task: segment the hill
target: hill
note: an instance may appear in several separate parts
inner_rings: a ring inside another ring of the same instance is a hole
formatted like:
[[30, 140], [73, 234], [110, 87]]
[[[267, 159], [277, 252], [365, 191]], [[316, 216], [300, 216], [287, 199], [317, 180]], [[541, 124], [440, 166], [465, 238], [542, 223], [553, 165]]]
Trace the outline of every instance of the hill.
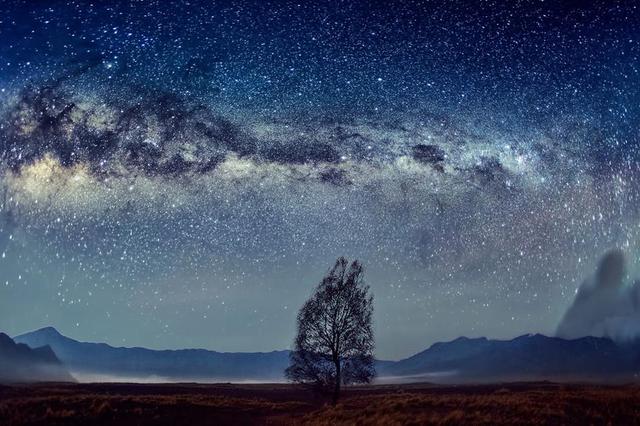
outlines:
[[462, 337], [449, 342], [436, 343], [424, 351], [405, 359], [386, 366], [380, 370], [380, 374], [401, 377], [414, 377], [418, 380], [426, 380], [443, 383], [452, 382], [480, 382], [514, 380], [591, 380], [600, 381], [625, 380], [636, 377], [640, 370], [640, 345], [633, 343], [621, 345], [607, 338], [585, 337], [570, 340], [537, 334], [521, 336], [510, 340], [491, 340], [483, 337], [473, 339]]
[[[376, 365], [380, 383], [423, 381], [438, 383], [492, 382], [517, 380], [534, 381], [544, 380], [567, 381], [634, 381], [640, 374], [640, 343], [619, 344], [607, 338], [585, 337], [571, 340], [535, 334], [522, 336], [509, 340], [461, 337], [449, 342], [439, 342], [412, 356], [398, 361], [377, 361]], [[234, 381], [275, 382], [284, 380], [283, 373], [289, 362], [289, 351], [242, 353], [227, 353], [201, 349], [155, 350], [137, 347], [114, 347], [104, 343], [81, 342], [62, 335], [51, 326], [15, 337], [15, 341], [35, 347], [49, 346], [72, 373], [107, 376], [111, 379], [142, 381], [150, 379], [157, 381]]]
[[69, 382], [74, 380], [49, 346], [43, 346], [31, 349], [27, 344], [17, 343], [4, 333], [0, 333], [0, 383], [35, 382], [47, 381], [54, 382]]
[[80, 374], [101, 375], [138, 379], [151, 378], [170, 381], [180, 380], [207, 381], [275, 381], [282, 380], [284, 370], [288, 364], [288, 351], [259, 352], [251, 353], [235, 353], [219, 352], [201, 349], [161, 350], [154, 350], [138, 347], [116, 347], [103, 343], [81, 342], [62, 335], [53, 327], [47, 327], [15, 337], [16, 341], [35, 347], [49, 345], [58, 356], [72, 371]]

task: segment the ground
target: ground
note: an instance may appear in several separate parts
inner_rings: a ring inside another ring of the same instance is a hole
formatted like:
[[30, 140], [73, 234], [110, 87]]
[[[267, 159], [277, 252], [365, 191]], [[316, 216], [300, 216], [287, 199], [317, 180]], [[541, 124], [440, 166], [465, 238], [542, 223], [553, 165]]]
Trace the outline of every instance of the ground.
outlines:
[[371, 386], [346, 389], [338, 406], [332, 406], [324, 399], [296, 386], [279, 384], [243, 385], [221, 384], [46, 384], [0, 387], [0, 425], [38, 424], [42, 425], [75, 424], [159, 425], [291, 424], [327, 425], [351, 424], [492, 424], [640, 424], [640, 385], [614, 386], [541, 383], [511, 383], [490, 385], [438, 386], [426, 384]]

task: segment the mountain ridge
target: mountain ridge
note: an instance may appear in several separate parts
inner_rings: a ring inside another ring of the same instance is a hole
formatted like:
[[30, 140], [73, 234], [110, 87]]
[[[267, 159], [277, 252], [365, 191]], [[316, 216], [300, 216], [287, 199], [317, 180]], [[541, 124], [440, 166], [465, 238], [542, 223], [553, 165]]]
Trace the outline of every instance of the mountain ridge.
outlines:
[[71, 382], [75, 381], [73, 377], [68, 372], [51, 347], [47, 345], [32, 348], [23, 343], [18, 343], [11, 339], [7, 334], [0, 332], [0, 383], [23, 382], [38, 382], [42, 381], [61, 382]]
[[[608, 338], [587, 336], [575, 339], [566, 339], [538, 334], [522, 334], [512, 339], [489, 339], [485, 337], [471, 338], [464, 336], [445, 342], [435, 342], [426, 349], [406, 358], [396, 361], [378, 360], [376, 365], [380, 378], [403, 378], [448, 383], [479, 382], [509, 380], [558, 380], [571, 379], [604, 381], [630, 379], [636, 380], [640, 375], [640, 342], [617, 343]], [[142, 347], [117, 347], [104, 343], [83, 342], [67, 337], [51, 326], [14, 337], [16, 341], [35, 347], [49, 345], [72, 372], [129, 377], [157, 377], [169, 380], [231, 380], [284, 381], [283, 373], [289, 362], [289, 350], [265, 352], [220, 352], [197, 348], [156, 350]]]
[[289, 350], [285, 349], [266, 351], [237, 352], [231, 351], [218, 351], [210, 349], [193, 347], [189, 348], [165, 349], [154, 349], [141, 346], [117, 346], [104, 342], [81, 341], [67, 336], [61, 333], [54, 327], [47, 326], [32, 331], [20, 334], [15, 336], [14, 339], [21, 339], [33, 334], [48, 334], [53, 337], [64, 339], [66, 341], [83, 344], [88, 344], [105, 346], [114, 349], [139, 349], [148, 351], [161, 352], [197, 351], [202, 351], [220, 354], [267, 354], [289, 352]]
[[608, 338], [588, 336], [575, 339], [567, 339], [539, 334], [526, 334], [507, 340], [499, 340], [482, 338], [468, 339], [458, 339], [448, 342], [440, 342], [419, 353], [395, 363], [382, 373], [400, 376], [444, 374], [442, 381], [461, 382], [477, 382], [503, 380], [561, 380], [571, 379], [605, 381], [629, 378], [637, 379], [640, 372], [640, 343], [619, 344]]
[[105, 343], [83, 342], [67, 337], [52, 327], [46, 327], [16, 336], [15, 340], [33, 347], [48, 345], [71, 370], [79, 374], [105, 375], [116, 377], [157, 377], [169, 380], [182, 379], [191, 380], [195, 379], [220, 380], [240, 379], [245, 380], [277, 380], [282, 378], [282, 373], [288, 364], [288, 351], [256, 352], [220, 352], [196, 348], [155, 350], [142, 347], [116, 347]]

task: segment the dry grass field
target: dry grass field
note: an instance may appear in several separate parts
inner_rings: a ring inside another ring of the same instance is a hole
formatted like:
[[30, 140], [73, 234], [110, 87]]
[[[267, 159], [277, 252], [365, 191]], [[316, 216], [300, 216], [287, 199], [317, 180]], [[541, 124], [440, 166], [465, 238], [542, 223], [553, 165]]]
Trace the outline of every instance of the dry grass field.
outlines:
[[337, 425], [502, 424], [614, 424], [625, 425], [640, 424], [640, 387], [635, 385], [619, 386], [576, 385], [544, 383], [514, 383], [476, 386], [435, 386], [426, 384], [371, 386], [348, 389], [338, 405], [332, 407], [323, 399], [295, 386], [274, 384], [269, 385], [129, 384], [48, 384], [0, 387], [0, 425], [85, 425], [142, 425], [155, 424], [166, 425], [285, 424]]

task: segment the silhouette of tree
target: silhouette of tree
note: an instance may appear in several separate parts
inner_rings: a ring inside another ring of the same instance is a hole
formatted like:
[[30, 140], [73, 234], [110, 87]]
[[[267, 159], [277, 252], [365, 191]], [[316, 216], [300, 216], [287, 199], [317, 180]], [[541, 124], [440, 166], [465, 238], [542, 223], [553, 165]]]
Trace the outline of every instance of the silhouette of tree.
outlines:
[[297, 334], [290, 357], [290, 365], [285, 372], [288, 379], [294, 382], [312, 385], [320, 391], [333, 393], [333, 402], [337, 402], [342, 384], [369, 383], [375, 375], [373, 352], [374, 340], [372, 328], [373, 296], [369, 294], [369, 288], [364, 282], [362, 264], [356, 260], [350, 264], [344, 257], [340, 257], [315, 290], [312, 296], [299, 311], [297, 319]]

